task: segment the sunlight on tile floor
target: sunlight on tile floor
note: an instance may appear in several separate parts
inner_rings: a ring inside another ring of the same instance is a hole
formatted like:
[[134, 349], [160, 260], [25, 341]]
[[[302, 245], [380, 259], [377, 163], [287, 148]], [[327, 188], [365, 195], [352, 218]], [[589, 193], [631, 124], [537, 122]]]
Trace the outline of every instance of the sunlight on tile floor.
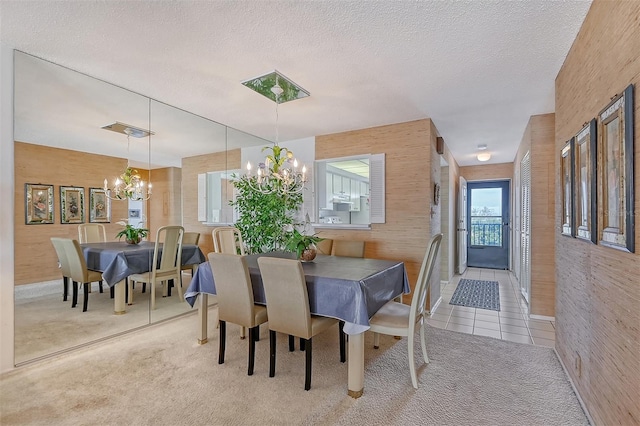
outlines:
[[[474, 268], [468, 268], [463, 275], [456, 275], [448, 284], [441, 287], [442, 300], [426, 323], [436, 327], [470, 334], [488, 336], [508, 341], [554, 347], [555, 343], [555, 325], [552, 321], [544, 320], [528, 319], [528, 307], [520, 292], [519, 285], [513, 274], [509, 271]], [[461, 278], [494, 281], [499, 282], [500, 304], [500, 311], [482, 309], [452, 305], [449, 302]]]

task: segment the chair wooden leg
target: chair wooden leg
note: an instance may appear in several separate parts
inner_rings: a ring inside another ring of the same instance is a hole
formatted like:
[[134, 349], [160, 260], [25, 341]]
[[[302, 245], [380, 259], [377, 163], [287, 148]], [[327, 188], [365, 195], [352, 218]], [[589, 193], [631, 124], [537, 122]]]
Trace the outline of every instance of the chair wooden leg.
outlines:
[[339, 321], [339, 331], [340, 353], [340, 362], [344, 363], [346, 360], [346, 346], [344, 330], [344, 321]]
[[249, 328], [249, 349], [248, 372], [249, 376], [253, 375], [254, 368], [255, 354], [255, 344], [256, 342], [255, 335], [257, 332], [257, 327]]
[[374, 349], [379, 349], [380, 334], [378, 333], [374, 333]]
[[156, 309], [156, 292], [155, 283], [151, 282], [149, 284], [149, 290], [151, 294], [151, 309], [154, 310]]
[[114, 299], [115, 295], [115, 290], [114, 286], [110, 286], [110, 299]]
[[[276, 352], [276, 332], [272, 330], [269, 331], [270, 343], [270, 358], [269, 377], [275, 377]], [[293, 336], [289, 335], [290, 345], [290, 351], [291, 349], [291, 344], [293, 341]]]
[[225, 351], [226, 329], [226, 321], [219, 320], [219, 325], [220, 334], [219, 343], [219, 355], [218, 364], [223, 364], [224, 362]]
[[63, 301], [67, 301], [68, 297], [68, 282], [69, 278], [67, 277], [63, 277]]
[[254, 341], [257, 342], [260, 340], [260, 334], [259, 329], [260, 325], [256, 326], [256, 330], [253, 335]]
[[240, 339], [245, 339], [246, 335], [246, 329], [245, 327], [241, 327], [240, 330]]
[[310, 388], [311, 382], [312, 358], [312, 340], [311, 338], [305, 341], [305, 353], [306, 357], [305, 362], [305, 389], [307, 392]]
[[289, 335], [289, 351], [292, 352], [295, 350], [295, 338], [293, 335]]
[[409, 335], [407, 339], [408, 343], [408, 358], [412, 383], [413, 387], [416, 389], [418, 389], [417, 379], [416, 372], [414, 356], [414, 335]]
[[98, 282], [99, 286], [99, 293], [103, 293], [103, 281], [101, 280]]
[[84, 283], [83, 285], [84, 293], [83, 308], [83, 312], [86, 312], [88, 307], [89, 287], [90, 283]]
[[424, 320], [422, 320], [420, 326], [420, 332], [421, 344], [423, 355], [424, 360], [427, 364], [430, 362], [427, 354], [426, 341], [425, 329], [426, 323], [425, 325]]
[[72, 308], [75, 308], [77, 304], [78, 294], [78, 284], [76, 281], [72, 281], [73, 285], [72, 304]]
[[305, 349], [305, 339], [301, 338], [299, 339], [300, 341], [300, 351], [304, 351]]

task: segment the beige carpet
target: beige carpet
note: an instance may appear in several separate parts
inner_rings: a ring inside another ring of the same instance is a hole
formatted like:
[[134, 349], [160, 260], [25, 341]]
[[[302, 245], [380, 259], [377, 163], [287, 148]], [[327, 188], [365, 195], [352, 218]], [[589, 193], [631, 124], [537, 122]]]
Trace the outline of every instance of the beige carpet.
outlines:
[[276, 377], [268, 378], [268, 331], [264, 326], [257, 347], [255, 376], [246, 376], [247, 345], [238, 336], [238, 327], [229, 325], [226, 364], [217, 365], [217, 330], [210, 324], [210, 343], [201, 346], [196, 343], [197, 315], [190, 315], [14, 371], [1, 377], [0, 420], [1, 425], [286, 425], [291, 424], [444, 425], [582, 425], [588, 422], [552, 349], [429, 328], [428, 334], [431, 363], [418, 369], [420, 389], [411, 388], [406, 357], [406, 341], [382, 336], [380, 350], [371, 347], [372, 336], [367, 333], [365, 394], [356, 401], [346, 395], [347, 365], [339, 362], [337, 327], [319, 336], [314, 341], [314, 365], [311, 391], [304, 392], [304, 352], [288, 353], [286, 336], [280, 336]]

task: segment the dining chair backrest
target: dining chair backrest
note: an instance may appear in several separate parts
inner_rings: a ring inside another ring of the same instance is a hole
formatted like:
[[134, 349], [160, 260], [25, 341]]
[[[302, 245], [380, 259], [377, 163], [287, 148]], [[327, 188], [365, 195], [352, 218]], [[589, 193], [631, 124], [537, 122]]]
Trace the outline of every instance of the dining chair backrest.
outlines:
[[254, 302], [253, 291], [248, 268], [245, 256], [239, 255], [213, 252], [208, 254], [208, 257], [213, 274], [218, 304], [218, 311], [219, 319], [248, 327], [252, 327], [253, 320], [254, 316], [253, 311]]
[[51, 239], [55, 248], [57, 245], [63, 249], [65, 254], [68, 267], [68, 277], [77, 282], [82, 283], [89, 282], [87, 265], [81, 248], [78, 241], [70, 239], [53, 237]]
[[245, 255], [244, 246], [240, 230], [234, 227], [218, 227], [213, 230], [212, 233], [214, 245], [214, 251], [218, 253], [235, 254]]
[[71, 272], [69, 264], [66, 253], [65, 247], [62, 242], [62, 238], [53, 237], [51, 240], [57, 255], [61, 271], [63, 277], [71, 277]]
[[338, 240], [334, 240], [332, 246], [332, 255], [337, 256], [362, 258], [364, 257], [365, 241]]
[[[164, 226], [157, 229], [154, 251], [152, 274], [165, 273], [176, 270], [179, 275], [180, 273], [182, 250], [182, 242], [184, 231], [183, 226]], [[160, 244], [162, 244], [162, 249], [160, 263], [158, 268], [156, 268], [160, 254]]]
[[317, 243], [316, 244], [316, 248], [318, 253], [320, 254], [331, 255], [333, 242], [333, 239], [323, 239], [323, 240]]
[[196, 232], [184, 232], [182, 241], [183, 245], [198, 245], [199, 240], [200, 236], [200, 233]]
[[418, 277], [415, 288], [410, 310], [411, 317], [409, 322], [410, 326], [415, 325], [417, 316], [424, 315], [426, 307], [426, 298], [430, 284], [430, 280], [441, 242], [443, 234], [440, 233], [433, 236], [428, 244]]
[[301, 262], [297, 260], [266, 257], [259, 257], [258, 262], [266, 298], [270, 329], [275, 331], [308, 339], [312, 336], [311, 322], [308, 293], [304, 273]]
[[78, 225], [78, 240], [80, 244], [88, 243], [105, 242], [107, 241], [106, 234], [105, 226], [103, 224], [95, 223], [91, 223], [87, 224], [82, 224]]

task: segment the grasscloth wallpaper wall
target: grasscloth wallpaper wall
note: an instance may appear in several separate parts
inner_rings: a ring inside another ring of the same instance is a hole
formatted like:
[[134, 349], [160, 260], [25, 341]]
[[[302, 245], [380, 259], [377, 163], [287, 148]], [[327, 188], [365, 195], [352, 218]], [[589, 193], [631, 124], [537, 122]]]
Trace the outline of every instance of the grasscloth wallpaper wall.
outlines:
[[[560, 173], [556, 172], [555, 199], [557, 307], [556, 312], [556, 348], [596, 424], [609, 425], [623, 425], [640, 424], [640, 251], [634, 254], [560, 236]], [[635, 202], [634, 211], [636, 223], [635, 246], [640, 248], [640, 233], [638, 229], [640, 206], [640, 59], [640, 1], [609, 1], [595, 0], [556, 80], [556, 133], [555, 138], [556, 170], [560, 169], [558, 155], [563, 143], [579, 131], [583, 123], [595, 117], [616, 93], [620, 92], [631, 83], [635, 84]]]

